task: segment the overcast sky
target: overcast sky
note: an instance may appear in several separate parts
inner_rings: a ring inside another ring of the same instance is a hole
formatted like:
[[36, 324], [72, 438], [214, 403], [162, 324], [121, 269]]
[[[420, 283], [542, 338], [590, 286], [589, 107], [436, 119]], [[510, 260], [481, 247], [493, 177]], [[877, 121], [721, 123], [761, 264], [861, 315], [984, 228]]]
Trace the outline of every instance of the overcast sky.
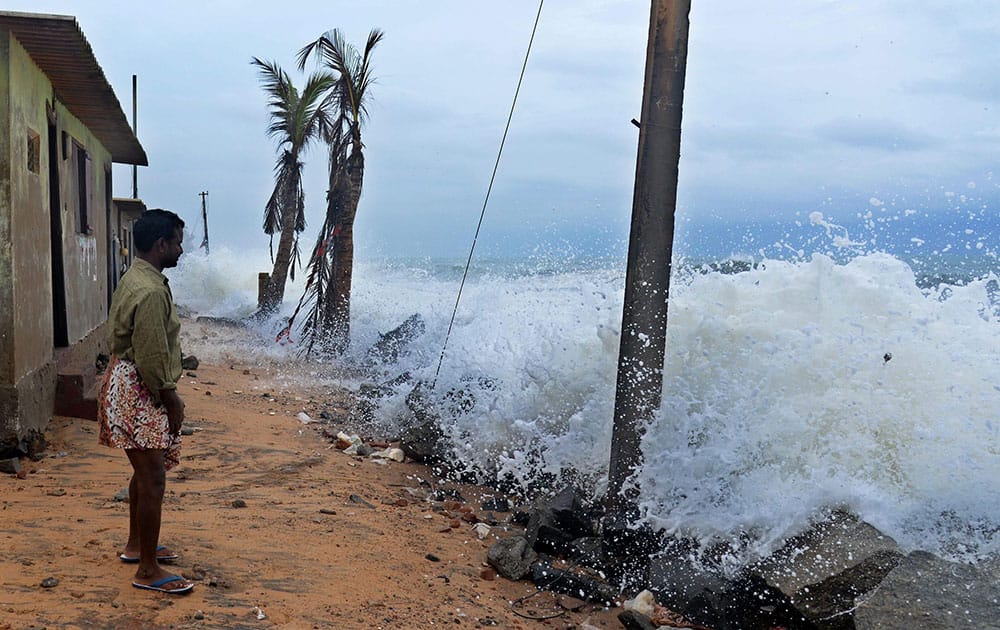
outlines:
[[[386, 31], [374, 55], [377, 83], [366, 134], [367, 170], [356, 230], [358, 255], [461, 256], [471, 242], [538, 5], [534, 0], [337, 1], [262, 4], [228, 1], [142, 3], [107, 0], [6, 2], [6, 9], [75, 15], [127, 114], [131, 117], [131, 74], [139, 76], [139, 137], [151, 161], [139, 174], [139, 194], [150, 206], [171, 208], [200, 230], [200, 191], [208, 190], [211, 241], [241, 248], [267, 247], [260, 225], [263, 206], [273, 186], [274, 142], [266, 136], [266, 101], [249, 58], [276, 60], [302, 84], [294, 53], [328, 29], [339, 28], [359, 46], [373, 26]], [[791, 224], [818, 210], [842, 222], [865, 211], [935, 213], [998, 210], [997, 156], [1000, 152], [1000, 9], [991, 0], [868, 1], [693, 0], [685, 102], [679, 208], [682, 224], [743, 221], [760, 216]], [[486, 254], [564, 247], [571, 252], [621, 250], [627, 237], [638, 130], [628, 122], [640, 112], [650, 3], [636, 0], [548, 0], [545, 7], [480, 241]], [[307, 213], [312, 228], [319, 225], [324, 206], [326, 155], [318, 145], [307, 157]], [[115, 171], [115, 196], [131, 196], [131, 177], [126, 167]]]

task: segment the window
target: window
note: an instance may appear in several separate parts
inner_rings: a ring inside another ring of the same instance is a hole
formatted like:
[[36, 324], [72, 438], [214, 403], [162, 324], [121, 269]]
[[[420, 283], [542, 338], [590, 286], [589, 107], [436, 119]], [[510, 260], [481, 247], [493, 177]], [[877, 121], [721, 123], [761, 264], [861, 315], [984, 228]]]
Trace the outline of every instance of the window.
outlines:
[[91, 217], [92, 203], [92, 165], [91, 158], [86, 150], [74, 142], [74, 151], [76, 155], [78, 194], [78, 231], [82, 234], [93, 234]]
[[30, 172], [38, 174], [40, 167], [40, 139], [39, 135], [30, 129], [28, 129], [27, 136], [27, 167]]

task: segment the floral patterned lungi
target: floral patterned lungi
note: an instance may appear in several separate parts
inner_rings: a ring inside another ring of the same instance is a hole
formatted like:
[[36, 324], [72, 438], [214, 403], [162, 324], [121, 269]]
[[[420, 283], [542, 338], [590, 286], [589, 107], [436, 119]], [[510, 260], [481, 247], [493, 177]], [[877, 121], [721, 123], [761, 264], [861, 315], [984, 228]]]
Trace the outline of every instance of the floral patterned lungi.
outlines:
[[98, 443], [115, 448], [144, 450], [163, 449], [165, 467], [168, 471], [179, 463], [181, 436], [170, 434], [166, 408], [156, 401], [148, 386], [142, 381], [133, 362], [112, 357], [100, 388], [98, 414], [100, 426]]

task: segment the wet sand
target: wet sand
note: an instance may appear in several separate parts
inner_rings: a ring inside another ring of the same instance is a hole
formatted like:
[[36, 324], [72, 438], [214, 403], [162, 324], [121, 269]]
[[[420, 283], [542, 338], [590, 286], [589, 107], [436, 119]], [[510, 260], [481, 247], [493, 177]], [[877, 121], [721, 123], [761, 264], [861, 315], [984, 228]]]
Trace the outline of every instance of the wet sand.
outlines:
[[[315, 418], [324, 409], [334, 415], [327, 431], [342, 429], [351, 400], [345, 391], [286, 390], [260, 367], [217, 361], [184, 378], [179, 388], [188, 408], [185, 426], [196, 430], [184, 439], [181, 466], [168, 473], [161, 542], [181, 554], [175, 570], [196, 581], [194, 592], [185, 596], [151, 593], [130, 586], [135, 567], [118, 561], [127, 533], [127, 504], [113, 497], [127, 486], [131, 472], [124, 453], [97, 445], [97, 424], [89, 420], [55, 417], [48, 431], [46, 457], [36, 462], [24, 460], [25, 478], [0, 475], [0, 628], [411, 628], [420, 626], [534, 628], [620, 628], [615, 613], [590, 605], [568, 612], [581, 603], [544, 592], [512, 607], [511, 602], [535, 592], [533, 585], [484, 575], [486, 552], [491, 543], [519, 528], [501, 525], [480, 541], [467, 521], [455, 522], [459, 509], [423, 499], [428, 482], [435, 483], [425, 467], [412, 463], [380, 464], [338, 452], [322, 434], [323, 423], [305, 425], [295, 416], [303, 411]], [[478, 514], [484, 489], [451, 485]], [[547, 621], [525, 619], [514, 611], [531, 616], [563, 614]], [[53, 588], [40, 586], [50, 576], [59, 581]]]

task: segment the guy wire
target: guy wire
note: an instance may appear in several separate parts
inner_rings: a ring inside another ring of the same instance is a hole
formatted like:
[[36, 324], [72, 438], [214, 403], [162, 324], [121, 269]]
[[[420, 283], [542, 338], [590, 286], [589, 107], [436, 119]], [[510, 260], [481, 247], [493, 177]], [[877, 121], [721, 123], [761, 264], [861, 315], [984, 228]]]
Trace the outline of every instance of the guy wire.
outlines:
[[537, 29], [544, 0], [540, 0], [539, 5], [512, 103], [491, 176], [481, 212], [466, 264], [464, 269], [456, 299], [432, 385], [431, 390], [435, 388], [457, 312], [463, 289], [470, 267], [475, 248], [482, 225], [504, 146], [510, 127], [520, 89], [522, 84], [531, 50], [532, 45]]

